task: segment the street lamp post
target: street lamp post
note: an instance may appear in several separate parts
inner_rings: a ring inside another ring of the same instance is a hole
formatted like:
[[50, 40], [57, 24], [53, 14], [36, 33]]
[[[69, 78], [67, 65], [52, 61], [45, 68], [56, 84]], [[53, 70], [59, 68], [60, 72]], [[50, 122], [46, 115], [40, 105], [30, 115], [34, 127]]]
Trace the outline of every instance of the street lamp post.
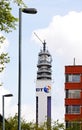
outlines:
[[2, 124], [3, 122], [2, 130], [5, 130], [5, 122], [4, 109], [4, 97], [10, 97], [14, 95], [10, 94], [5, 94], [7, 95], [2, 95], [2, 112], [3, 116], [3, 120]]
[[21, 39], [22, 35], [21, 37], [22, 29], [21, 30], [22, 26], [22, 12], [30, 14], [36, 14], [37, 12], [38, 11], [34, 8], [19, 8], [19, 66], [18, 64], [19, 69], [18, 72], [19, 70], [18, 75], [18, 130], [21, 130], [21, 48], [22, 44]]

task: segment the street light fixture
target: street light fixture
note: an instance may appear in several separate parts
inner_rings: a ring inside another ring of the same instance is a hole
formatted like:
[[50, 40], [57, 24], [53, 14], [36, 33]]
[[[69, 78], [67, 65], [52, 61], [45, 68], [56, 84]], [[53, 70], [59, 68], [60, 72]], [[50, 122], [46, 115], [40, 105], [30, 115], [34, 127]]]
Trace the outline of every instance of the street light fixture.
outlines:
[[10, 97], [14, 95], [11, 94], [5, 94], [7, 95], [2, 95], [2, 109], [3, 119], [3, 123], [2, 130], [5, 130], [5, 122], [4, 109], [4, 98], [6, 97]]
[[18, 75], [18, 130], [21, 130], [21, 46], [22, 44], [21, 39], [22, 37], [21, 38], [22, 28], [21, 30], [22, 22], [22, 12], [25, 13], [32, 14], [36, 14], [37, 12], [38, 11], [34, 8], [19, 8], [19, 61], [18, 68], [19, 66]]

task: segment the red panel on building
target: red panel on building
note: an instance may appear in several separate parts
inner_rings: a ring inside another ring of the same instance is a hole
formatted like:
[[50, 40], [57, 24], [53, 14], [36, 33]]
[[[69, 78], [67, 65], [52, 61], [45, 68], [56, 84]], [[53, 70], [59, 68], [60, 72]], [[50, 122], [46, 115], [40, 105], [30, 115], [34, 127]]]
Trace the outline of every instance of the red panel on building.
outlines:
[[74, 66], [65, 66], [65, 121], [67, 126], [68, 126], [68, 122], [73, 121], [79, 120], [78, 121], [82, 120], [82, 66], [72, 65]]

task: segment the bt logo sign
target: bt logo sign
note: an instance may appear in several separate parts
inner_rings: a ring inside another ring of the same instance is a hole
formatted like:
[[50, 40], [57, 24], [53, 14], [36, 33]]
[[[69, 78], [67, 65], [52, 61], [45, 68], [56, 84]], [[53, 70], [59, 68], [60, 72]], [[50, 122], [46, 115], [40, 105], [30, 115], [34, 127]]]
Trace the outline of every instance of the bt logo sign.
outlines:
[[42, 88], [36, 88], [36, 92], [42, 92], [49, 93], [51, 89], [51, 86], [46, 86]]
[[44, 92], [49, 93], [51, 89], [51, 86], [48, 86], [44, 87]]

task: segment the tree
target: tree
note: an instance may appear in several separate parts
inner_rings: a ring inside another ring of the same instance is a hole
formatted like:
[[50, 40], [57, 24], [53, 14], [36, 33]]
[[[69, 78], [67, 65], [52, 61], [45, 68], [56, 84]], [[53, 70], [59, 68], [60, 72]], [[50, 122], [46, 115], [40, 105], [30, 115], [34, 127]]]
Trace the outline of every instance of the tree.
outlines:
[[[50, 130], [50, 129], [47, 128], [47, 122], [45, 122], [41, 125], [40, 125], [37, 127], [36, 123], [32, 122], [29, 122], [29, 123], [23, 118], [21, 118], [21, 130]], [[60, 123], [58, 119], [57, 121], [53, 121], [52, 123], [51, 130], [76, 130], [81, 130], [80, 126], [77, 122], [73, 122], [73, 125], [70, 125], [72, 126], [66, 129], [64, 123]], [[5, 130], [18, 130], [18, 117], [17, 112], [13, 118], [12, 116], [5, 120], [6, 124], [5, 122]], [[2, 130], [2, 126], [1, 128], [2, 125], [0, 123], [0, 130]]]
[[64, 123], [59, 123], [59, 120], [53, 122], [52, 130], [65, 130], [65, 128]]
[[[32, 122], [30, 122], [28, 123], [25, 119], [21, 118], [21, 129], [24, 130], [50, 130], [50, 129], [47, 128], [47, 122], [44, 122], [44, 124], [37, 127], [36, 123]], [[18, 128], [17, 129], [18, 125], [18, 116], [16, 113], [14, 117], [9, 117], [7, 120], [6, 126], [6, 130], [17, 130]], [[53, 122], [53, 127], [52, 125], [51, 130], [60, 130], [65, 130], [64, 125], [63, 123], [59, 123], [58, 119], [57, 121]]]
[[[11, 2], [15, 2], [15, 3], [19, 5], [17, 6], [19, 6], [23, 5], [24, 7], [24, 4], [22, 0], [0, 0], [0, 31], [3, 32], [8, 33], [12, 31], [14, 29], [16, 29], [16, 24], [18, 20], [18, 19], [13, 16], [12, 14], [12, 10], [11, 5], [10, 7]], [[4, 53], [4, 52], [0, 54], [0, 72], [2, 72], [4, 70], [6, 62], [7, 63], [9, 63], [10, 59], [10, 56], [9, 58], [8, 53]], [[5, 38], [4, 36], [0, 36], [0, 48], [1, 46], [4, 42]]]
[[0, 30], [8, 33], [12, 31], [12, 29], [16, 29], [16, 22], [19, 20], [13, 16], [11, 12], [12, 10], [11, 6], [10, 5], [12, 1], [16, 3], [20, 6], [22, 5], [20, 4], [24, 5], [23, 1], [21, 0], [0, 0]]
[[[9, 117], [7, 120], [8, 122], [6, 126], [6, 130], [18, 130], [18, 115], [16, 113], [14, 117]], [[27, 123], [25, 119], [21, 118], [21, 129], [24, 130], [35, 130], [34, 127], [35, 129], [35, 124], [31, 122], [29, 123]]]

